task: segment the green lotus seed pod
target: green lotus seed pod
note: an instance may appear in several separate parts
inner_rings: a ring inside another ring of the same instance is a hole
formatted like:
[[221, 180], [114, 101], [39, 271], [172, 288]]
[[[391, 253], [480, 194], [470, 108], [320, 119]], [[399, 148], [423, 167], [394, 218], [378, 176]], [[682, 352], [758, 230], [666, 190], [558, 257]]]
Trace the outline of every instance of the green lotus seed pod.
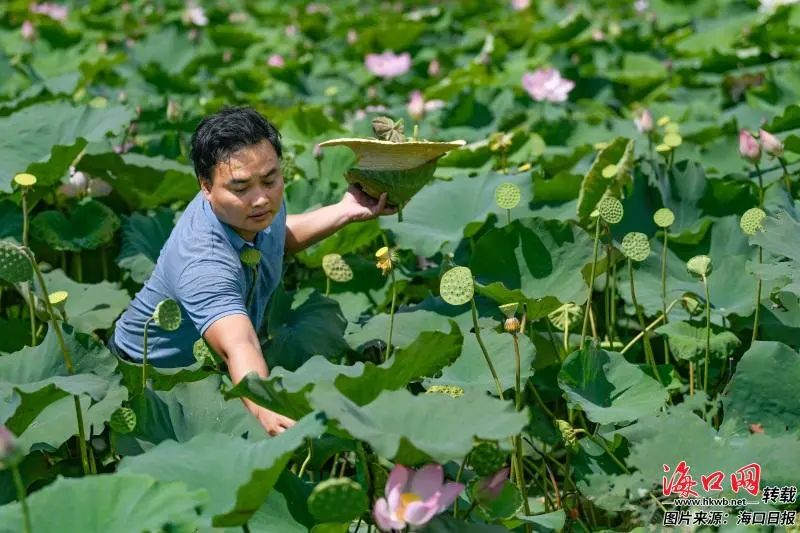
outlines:
[[442, 277], [440, 283], [440, 295], [446, 302], [452, 305], [460, 305], [468, 302], [474, 297], [474, 283], [471, 271], [468, 267], [456, 266], [446, 272]]
[[507, 453], [499, 449], [497, 445], [491, 442], [481, 442], [474, 447], [471, 452], [469, 458], [470, 465], [479, 476], [488, 476], [493, 474], [505, 466], [507, 457]]
[[519, 303], [515, 302], [501, 305], [499, 307], [500, 310], [506, 318], [511, 318], [515, 315], [519, 305]]
[[214, 366], [216, 364], [213, 350], [210, 347], [204, 339], [201, 336], [193, 345], [193, 355], [196, 361], [204, 365], [210, 365]]
[[344, 260], [340, 254], [333, 253], [331, 254], [327, 254], [323, 257], [322, 266], [325, 273], [331, 280], [342, 283], [352, 280], [353, 276], [353, 272], [351, 268]]
[[666, 228], [670, 226], [674, 223], [675, 217], [673, 212], [668, 208], [660, 208], [654, 213], [653, 218], [654, 222], [661, 228]]
[[665, 128], [664, 128], [666, 133], [678, 133], [680, 128], [679, 124], [674, 122], [669, 122], [671, 123], [666, 124]]
[[447, 395], [451, 397], [456, 398], [463, 396], [464, 392], [464, 388], [454, 385], [432, 385], [426, 390], [425, 394], [442, 394]]
[[617, 176], [619, 168], [616, 164], [609, 164], [602, 169], [601, 173], [604, 178], [609, 179], [613, 178], [613, 177]]
[[759, 230], [763, 230], [762, 223], [767, 214], [761, 209], [756, 207], [747, 210], [742, 216], [740, 222], [740, 226], [743, 232], [748, 235], [755, 235]]
[[560, 307], [548, 314], [548, 318], [555, 327], [562, 331], [566, 330], [568, 325], [570, 329], [582, 322], [583, 316], [583, 307], [571, 302], [566, 303], [560, 306]]
[[162, 301], [157, 305], [153, 315], [153, 320], [157, 326], [167, 331], [174, 331], [178, 329], [181, 323], [182, 315], [179, 305], [175, 300], [167, 299]]
[[695, 277], [702, 278], [707, 277], [712, 272], [713, 268], [712, 261], [710, 257], [706, 255], [698, 255], [691, 258], [687, 263], [687, 269], [690, 274]]
[[574, 451], [578, 449], [577, 435], [575, 430], [566, 420], [556, 419], [557, 426], [568, 448]]
[[349, 522], [361, 516], [368, 508], [368, 497], [361, 485], [348, 478], [331, 478], [316, 485], [309, 496], [307, 502], [308, 510], [314, 518], [320, 522]]
[[131, 409], [127, 407], [121, 407], [113, 412], [109, 421], [109, 425], [112, 430], [120, 434], [126, 434], [131, 432], [135, 429], [137, 422], [137, 418], [135, 412]]
[[668, 133], [664, 136], [663, 143], [672, 148], [676, 148], [682, 144], [682, 137], [677, 133]]
[[25, 187], [31, 187], [37, 183], [37, 179], [34, 175], [27, 173], [19, 173], [14, 176], [13, 180], [18, 186]]
[[630, 232], [624, 236], [621, 245], [622, 250], [625, 256], [634, 261], [640, 262], [646, 260], [650, 253], [650, 246], [649, 241], [646, 235], [639, 232]]
[[10, 283], [19, 283], [29, 281], [33, 278], [33, 270], [29, 260], [21, 248], [7, 241], [0, 241], [0, 278], [4, 279]]
[[617, 224], [622, 220], [624, 213], [623, 205], [618, 199], [612, 196], [604, 196], [597, 205], [597, 209], [601, 218], [608, 224]]
[[242, 263], [248, 266], [253, 267], [257, 266], [260, 263], [262, 255], [258, 249], [248, 246], [244, 246], [240, 254], [240, 259]]
[[56, 291], [49, 294], [48, 299], [51, 305], [57, 306], [61, 305], [65, 303], [69, 296], [67, 291]]
[[506, 183], [499, 184], [495, 191], [495, 197], [497, 206], [503, 209], [512, 209], [519, 204], [521, 197], [521, 192], [518, 186], [512, 183]]

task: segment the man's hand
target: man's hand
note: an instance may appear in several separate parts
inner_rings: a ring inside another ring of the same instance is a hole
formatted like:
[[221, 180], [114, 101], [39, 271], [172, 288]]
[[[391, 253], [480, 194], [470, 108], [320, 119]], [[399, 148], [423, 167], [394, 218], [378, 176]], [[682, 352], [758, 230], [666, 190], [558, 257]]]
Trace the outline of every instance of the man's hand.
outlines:
[[338, 204], [345, 213], [350, 221], [366, 221], [380, 216], [396, 214], [397, 209], [386, 207], [387, 193], [382, 193], [379, 199], [375, 199], [369, 196], [356, 185], [350, 185], [346, 191], [343, 197]]
[[259, 406], [255, 406], [253, 413], [268, 433], [272, 436], [278, 435], [287, 429], [295, 425], [295, 421], [289, 418]]

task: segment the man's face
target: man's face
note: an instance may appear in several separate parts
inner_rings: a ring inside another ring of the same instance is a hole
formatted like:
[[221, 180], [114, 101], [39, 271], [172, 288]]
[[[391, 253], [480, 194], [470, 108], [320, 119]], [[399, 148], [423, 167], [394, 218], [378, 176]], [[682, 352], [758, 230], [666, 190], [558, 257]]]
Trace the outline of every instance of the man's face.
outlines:
[[201, 180], [201, 188], [218, 218], [229, 225], [241, 236], [251, 242], [256, 234], [269, 226], [281, 207], [284, 183], [278, 156], [270, 142], [265, 139], [259, 143], [242, 148], [232, 154], [229, 161], [221, 161], [215, 167], [213, 173], [213, 187]]

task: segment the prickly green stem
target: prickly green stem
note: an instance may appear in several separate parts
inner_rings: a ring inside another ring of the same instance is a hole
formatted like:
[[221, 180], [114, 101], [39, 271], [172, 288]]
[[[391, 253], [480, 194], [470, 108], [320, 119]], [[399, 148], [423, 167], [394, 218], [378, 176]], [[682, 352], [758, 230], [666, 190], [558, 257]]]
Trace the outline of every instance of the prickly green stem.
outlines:
[[708, 284], [707, 277], [703, 275], [702, 281], [705, 289], [706, 305], [706, 346], [705, 353], [704, 376], [704, 392], [707, 392], [710, 358], [710, 314], [711, 305], [710, 300], [710, 294]]
[[18, 463], [15, 460], [10, 466], [17, 493], [17, 497], [20, 503], [22, 512], [24, 529], [25, 533], [31, 533], [32, 531], [29, 509], [27, 504], [25, 488], [19, 471]]
[[764, 189], [763, 178], [762, 173], [758, 164], [754, 164], [757, 173], [759, 185], [759, 207], [763, 209], [764, 199]]
[[594, 282], [596, 271], [596, 267], [598, 254], [598, 250], [600, 227], [600, 217], [598, 216], [596, 220], [596, 225], [593, 249], [593, 258], [586, 305], [580, 343], [581, 349], [583, 346], [587, 331], [589, 318], [589, 313], [591, 302]]
[[471, 304], [473, 324], [476, 337], [494, 381], [498, 395], [501, 400], [504, 400], [503, 389], [493, 364], [480, 334], [480, 330], [477, 318], [477, 311], [474, 298], [470, 300]]
[[391, 350], [391, 346], [393, 330], [393, 324], [396, 300], [396, 280], [393, 266], [390, 271], [392, 288], [392, 298], [390, 310], [390, 319], [386, 350], [384, 357], [384, 361], [388, 360]]
[[648, 362], [651, 366], [655, 376], [663, 386], [664, 385], [658, 372], [647, 328], [642, 311], [638, 305], [635, 290], [634, 273], [632, 264], [632, 260], [628, 257], [628, 269], [630, 281], [630, 285], [632, 300], [643, 335], [644, 341], [645, 356]]
[[[665, 325], [667, 322], [666, 287], [666, 277], [667, 257], [668, 235], [667, 228], [664, 228], [664, 240], [662, 254], [661, 278], [662, 311]], [[667, 336], [664, 334], [663, 339], [665, 364], [669, 364], [669, 348]]]
[[[751, 340], [751, 346], [757, 339], [759, 318], [760, 304], [761, 295], [762, 287], [762, 281], [760, 277], [757, 280], [757, 289], [755, 307], [755, 311], [753, 328], [753, 332]], [[758, 262], [761, 264], [763, 260], [763, 250], [761, 246], [759, 246]]]

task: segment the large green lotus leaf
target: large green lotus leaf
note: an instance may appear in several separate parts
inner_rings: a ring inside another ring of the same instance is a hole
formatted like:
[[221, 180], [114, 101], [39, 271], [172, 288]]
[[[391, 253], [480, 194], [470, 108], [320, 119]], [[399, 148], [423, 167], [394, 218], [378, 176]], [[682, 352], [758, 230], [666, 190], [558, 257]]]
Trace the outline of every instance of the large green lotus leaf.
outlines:
[[668, 208], [675, 214], [675, 220], [670, 229], [670, 234], [681, 234], [685, 232], [698, 232], [701, 223], [702, 213], [700, 205], [708, 185], [705, 173], [702, 166], [698, 163], [690, 161], [681, 161], [672, 166], [671, 172], [667, 172], [664, 166], [660, 167], [662, 172], [666, 172], [666, 180], [655, 180], [661, 195], [663, 206]]
[[510, 530], [500, 525], [495, 525], [482, 523], [468, 522], [458, 519], [453, 518], [450, 513], [442, 513], [417, 531], [421, 533], [503, 533]]
[[39, 187], [56, 183], [66, 171], [71, 163], [88, 142], [99, 141], [109, 132], [117, 132], [134, 118], [133, 110], [120, 106], [109, 106], [103, 109], [97, 109], [86, 106], [74, 107], [65, 101], [35, 104], [6, 117], [0, 117], [0, 185], [0, 192], [12, 192], [11, 181], [14, 175], [28, 170], [39, 178]]
[[119, 154], [113, 153], [102, 153], [100, 154], [87, 154], [82, 158], [78, 168], [96, 177], [105, 179], [114, 189], [115, 193], [122, 197], [132, 209], [151, 209], [178, 201], [188, 203], [198, 192], [198, 182], [191, 167], [161, 156], [148, 156], [136, 153]]
[[[374, 401], [364, 406], [359, 406], [337, 391], [333, 385], [321, 383], [308, 395], [313, 408], [324, 412], [328, 419], [338, 422], [339, 427], [354, 437], [366, 441], [379, 455], [404, 464], [417, 464], [431, 460], [442, 463], [463, 458], [471, 448], [475, 437], [503, 440], [521, 431], [528, 419], [527, 413], [514, 411], [510, 403], [489, 396], [482, 392], [466, 393], [458, 399], [439, 394], [414, 396], [405, 389], [384, 392]], [[436, 417], [427, 415], [436, 412]]]
[[343, 131], [341, 125], [327, 115], [321, 106], [309, 106], [299, 102], [296, 107], [291, 110], [289, 116], [281, 126], [281, 133], [284, 138], [293, 142], [302, 143], [309, 143], [316, 139], [326, 135], [330, 136]]
[[[74, 531], [120, 533], [135, 531], [160, 531], [178, 527], [193, 530], [202, 524], [195, 509], [206, 503], [207, 497], [200, 491], [189, 491], [184, 484], [158, 481], [154, 477], [126, 473], [122, 474], [105, 474], [80, 478], [59, 478], [53, 483], [29, 495], [27, 502], [30, 511], [31, 527], [33, 531]], [[18, 532], [23, 530], [23, 517], [20, 504], [17, 502], [0, 507], [0, 532]]]
[[708, 19], [701, 19], [697, 21], [695, 31], [687, 32], [685, 37], [676, 43], [676, 50], [683, 55], [705, 57], [710, 55], [715, 51], [723, 54], [735, 52], [734, 46], [737, 41], [742, 38], [745, 31], [753, 24], [758, 24], [757, 13], [753, 11], [742, 14]]
[[[413, 342], [421, 331], [435, 331], [447, 333], [450, 328], [448, 317], [436, 312], [425, 310], [417, 310], [405, 312], [396, 312], [394, 316], [394, 325], [392, 339], [392, 344], [397, 348], [402, 348]], [[356, 349], [371, 341], [379, 340], [385, 343], [389, 329], [390, 316], [387, 312], [373, 317], [362, 326], [355, 324], [350, 324], [345, 339], [351, 348]]]
[[668, 397], [666, 390], [654, 379], [645, 374], [639, 367], [626, 361], [623, 356], [617, 353], [591, 347], [571, 353], [564, 362], [558, 376], [559, 387], [563, 390], [571, 406], [582, 408], [590, 420], [602, 424], [629, 422], [657, 411], [664, 405]]
[[[296, 157], [292, 162], [294, 166], [301, 170], [303, 175], [298, 174], [294, 176], [285, 173], [286, 186], [285, 193], [288, 208], [291, 213], [302, 213], [312, 208], [330, 204], [338, 201], [347, 185], [344, 174], [355, 162], [356, 157], [353, 151], [344, 146], [336, 146], [325, 148], [323, 152], [323, 159], [319, 161], [313, 157], [313, 151], [308, 148], [314, 144], [310, 143], [303, 143], [305, 151]], [[342, 229], [359, 228], [365, 224], [352, 224]], [[341, 232], [340, 231], [325, 240], [330, 240]], [[377, 221], [366, 226], [377, 226]], [[349, 253], [335, 250], [342, 254]], [[319, 246], [311, 248], [316, 250]]]
[[129, 404], [137, 414], [137, 425], [132, 433], [121, 437], [127, 442], [124, 448], [125, 455], [131, 455], [140, 451], [150, 449], [153, 445], [169, 439], [185, 443], [200, 434], [214, 432], [238, 436], [247, 435], [248, 440], [261, 440], [266, 437], [266, 432], [240, 401], [225, 401], [220, 391], [223, 380], [219, 375], [211, 375], [202, 380], [177, 384], [169, 390], [147, 391], [144, 396], [136, 394]]
[[381, 227], [392, 231], [398, 243], [404, 248], [409, 248], [426, 257], [432, 256], [444, 246], [444, 251], [453, 251], [464, 236], [465, 227], [471, 223], [484, 221], [489, 213], [506, 215], [495, 205], [495, 189], [500, 183], [509, 182], [518, 186], [522, 192], [522, 200], [517, 207], [511, 210], [513, 219], [528, 213], [528, 203], [532, 198], [532, 184], [529, 174], [523, 173], [512, 175], [490, 173], [476, 178], [459, 177], [450, 181], [435, 181], [420, 191], [403, 209], [403, 222], [398, 222], [395, 217], [384, 217], [380, 219]]
[[[706, 326], [696, 326], [684, 321], [673, 321], [656, 329], [655, 332], [668, 337], [670, 351], [675, 358], [697, 362], [705, 357], [706, 341]], [[726, 359], [742, 343], [735, 334], [726, 330], [716, 332], [713, 327], [710, 339], [710, 355], [712, 359]]]
[[146, 215], [134, 213], [124, 219], [122, 226], [122, 243], [117, 262], [121, 269], [128, 271], [132, 279], [139, 284], [144, 284], [152, 272], [161, 250], [174, 226], [175, 212], [168, 208], [161, 207]]
[[632, 53], [623, 54], [621, 68], [618, 70], [612, 70], [606, 74], [609, 78], [618, 83], [635, 87], [641, 87], [653, 84], [663, 80], [667, 75], [667, 70], [662, 61], [648, 54]]
[[774, 256], [778, 260], [768, 261], [761, 265], [753, 265], [752, 270], [760, 277], [766, 281], [773, 281], [780, 288], [800, 296], [800, 223], [784, 211], [775, 216], [766, 217], [762, 223], [765, 231], [760, 231], [750, 238], [751, 243], [762, 247], [765, 252]]
[[587, 286], [582, 274], [583, 266], [591, 261], [592, 241], [587, 233], [573, 224], [527, 217], [500, 228], [489, 230], [475, 244], [470, 265], [474, 275], [480, 283], [498, 282], [508, 289], [519, 289], [529, 299], [553, 297], [562, 302], [575, 302], [579, 304], [586, 299]]
[[119, 466], [119, 472], [142, 473], [157, 476], [159, 480], [184, 482], [190, 490], [203, 489], [209, 494], [208, 505], [204, 507], [203, 514], [212, 518], [213, 526], [233, 526], [245, 524], [250, 516], [262, 505], [295, 450], [309, 438], [316, 438], [325, 430], [318, 414], [312, 414], [296, 422], [295, 426], [275, 437], [257, 442], [249, 442], [238, 437], [216, 433], [203, 433], [184, 443], [165, 441], [143, 455], [123, 458]]
[[130, 302], [131, 298], [126, 290], [119, 288], [118, 284], [105, 281], [93, 284], [78, 283], [69, 278], [59, 268], [43, 275], [48, 290], [52, 292], [60, 290], [67, 291], [69, 296], [65, 305], [65, 310], [69, 324], [79, 331], [89, 333], [99, 329], [109, 329], [116, 319], [125, 309]]
[[745, 353], [737, 365], [736, 371], [723, 396], [725, 419], [720, 431], [732, 433], [747, 434], [751, 424], [760, 424], [766, 433], [773, 435], [787, 431], [795, 433], [800, 423], [800, 407], [795, 400], [797, 384], [800, 383], [800, 354], [785, 344], [767, 341], [756, 341]]
[[268, 339], [262, 343], [262, 350], [265, 355], [269, 368], [282, 367], [291, 370], [297, 369], [313, 355], [322, 355], [329, 357], [341, 356], [347, 348], [347, 343], [342, 339], [347, 324], [337, 302], [322, 295], [312, 289], [301, 289], [294, 293], [287, 293], [279, 286], [271, 297], [270, 310], [267, 322]]
[[[586, 220], [606, 191], [610, 190], [616, 197], [620, 197], [623, 188], [630, 185], [632, 180], [631, 171], [634, 141], [618, 136], [599, 152], [591, 167], [584, 177], [581, 187], [578, 200], [577, 215], [580, 220]], [[610, 179], [606, 178], [602, 175], [603, 169], [612, 164], [618, 166], [618, 173]]]
[[[178, 384], [198, 381], [207, 377], [210, 371], [203, 368], [201, 363], [197, 362], [185, 367], [166, 368], [156, 367], [149, 364], [147, 375], [148, 387], [154, 390], [169, 390]], [[132, 390], [142, 390], [142, 367], [141, 363], [136, 363], [117, 358], [119, 370], [127, 387]]]
[[378, 222], [374, 220], [346, 226], [321, 242], [305, 250], [299, 255], [299, 259], [307, 266], [311, 268], [317, 268], [321, 266], [323, 256], [330, 253], [337, 253], [343, 256], [357, 252], [371, 244], [380, 236], [381, 232]]
[[262, 533], [307, 533], [316, 521], [307, 510], [306, 501], [313, 487], [308, 483], [302, 481], [287, 470], [284, 470], [264, 503], [249, 519], [248, 526], [251, 531]]
[[[186, 33], [179, 31], [178, 27], [171, 25], [165, 25], [158, 31], [148, 32], [144, 37], [133, 49], [133, 58], [138, 64], [145, 66], [152, 63], [157, 65], [166, 72], [172, 75], [180, 74], [198, 54], [198, 46], [190, 40]], [[163, 50], [175, 50], [171, 54], [165, 55]]]
[[322, 356], [315, 356], [292, 373], [280, 367], [273, 370], [268, 380], [263, 380], [254, 375], [249, 376], [226, 394], [226, 397], [244, 396], [270, 409], [295, 418], [303, 416], [312, 410], [306, 396], [317, 383], [333, 383], [340, 392], [360, 406], [372, 401], [384, 390], [392, 390], [405, 387], [410, 381], [433, 375], [459, 356], [462, 346], [462, 336], [455, 324], [451, 322], [451, 333], [422, 331], [414, 342], [394, 352], [388, 360], [380, 365], [358, 362], [352, 365], [335, 365]]
[[[468, 389], [474, 388], [496, 393], [495, 384], [475, 335], [467, 335], [461, 354], [453, 364], [445, 368], [440, 377], [425, 380], [426, 387], [434, 384], [443, 385], [453, 385]], [[506, 390], [513, 387], [515, 382], [515, 364], [513, 340], [511, 335], [507, 333], [499, 333], [493, 330], [483, 330], [481, 334], [484, 343], [493, 363], [501, 384]], [[521, 359], [521, 373], [522, 383], [526, 382], [528, 377], [534, 373], [532, 367], [535, 356], [535, 347], [526, 335], [518, 336]]]
[[108, 244], [113, 238], [120, 225], [119, 217], [109, 208], [96, 200], [88, 200], [71, 211], [68, 217], [58, 211], [46, 211], [38, 214], [31, 222], [31, 232], [35, 238], [56, 250], [62, 250], [78, 252], [85, 249], [94, 249]]

